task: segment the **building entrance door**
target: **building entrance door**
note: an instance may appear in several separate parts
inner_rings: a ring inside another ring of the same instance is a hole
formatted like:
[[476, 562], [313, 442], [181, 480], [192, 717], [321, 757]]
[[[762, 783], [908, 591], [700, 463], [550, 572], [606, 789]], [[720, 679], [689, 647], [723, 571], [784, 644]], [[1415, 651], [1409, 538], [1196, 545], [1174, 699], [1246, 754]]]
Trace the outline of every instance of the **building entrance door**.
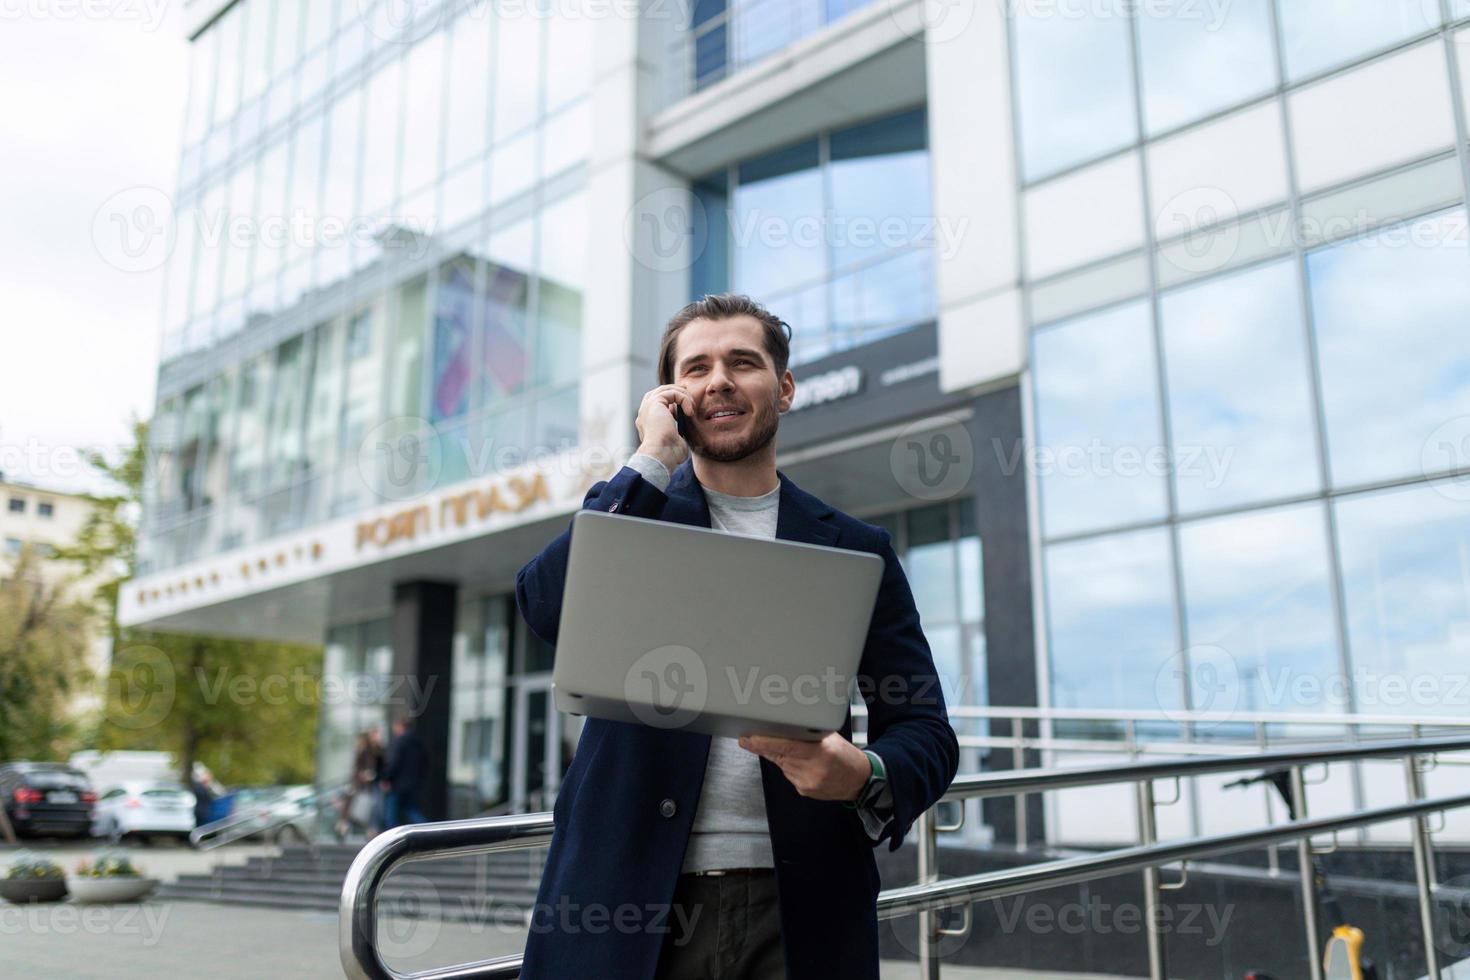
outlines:
[[554, 707], [551, 692], [551, 676], [549, 672], [518, 677], [513, 680], [511, 798], [513, 813], [550, 810], [562, 773], [563, 720]]

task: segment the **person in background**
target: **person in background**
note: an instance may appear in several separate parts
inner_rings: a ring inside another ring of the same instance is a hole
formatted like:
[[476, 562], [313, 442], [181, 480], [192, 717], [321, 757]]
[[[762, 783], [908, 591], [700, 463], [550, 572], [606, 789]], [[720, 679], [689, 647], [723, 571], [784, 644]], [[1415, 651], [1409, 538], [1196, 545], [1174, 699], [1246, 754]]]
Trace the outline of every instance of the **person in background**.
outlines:
[[389, 746], [380, 784], [385, 794], [384, 829], [390, 829], [399, 825], [426, 822], [418, 803], [418, 795], [428, 763], [427, 747], [420, 736], [415, 732], [409, 719], [400, 717], [392, 723], [393, 739]]
[[217, 785], [209, 769], [201, 763], [197, 763], [193, 766], [190, 788], [195, 798], [194, 810], [196, 826], [202, 826], [210, 822], [210, 809], [220, 795]]
[[368, 836], [372, 836], [372, 826], [378, 818], [376, 792], [379, 771], [383, 765], [381, 743], [374, 727], [361, 732], [356, 741], [351, 775], [348, 789], [339, 804], [339, 818], [335, 828], [337, 837], [342, 840], [355, 830]]

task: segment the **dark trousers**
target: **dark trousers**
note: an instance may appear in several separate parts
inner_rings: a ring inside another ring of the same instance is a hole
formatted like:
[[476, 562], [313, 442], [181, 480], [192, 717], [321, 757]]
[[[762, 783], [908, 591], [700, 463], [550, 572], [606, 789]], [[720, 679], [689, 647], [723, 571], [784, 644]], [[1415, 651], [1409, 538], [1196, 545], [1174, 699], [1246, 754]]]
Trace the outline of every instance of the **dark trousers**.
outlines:
[[669, 915], [670, 930], [664, 938], [655, 980], [784, 980], [785, 973], [776, 879], [773, 869], [738, 869], [723, 875], [680, 875], [673, 900], [682, 915]]
[[399, 793], [390, 791], [386, 796], [384, 806], [384, 829], [390, 829], [405, 824], [425, 823], [425, 818], [418, 806], [415, 792]]

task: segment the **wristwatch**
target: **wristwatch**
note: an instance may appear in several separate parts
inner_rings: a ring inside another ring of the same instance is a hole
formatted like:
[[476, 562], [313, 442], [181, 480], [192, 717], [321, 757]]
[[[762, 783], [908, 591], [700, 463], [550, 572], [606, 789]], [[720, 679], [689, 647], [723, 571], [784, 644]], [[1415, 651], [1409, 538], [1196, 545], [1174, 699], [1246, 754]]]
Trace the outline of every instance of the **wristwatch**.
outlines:
[[886, 771], [881, 758], [877, 753], [870, 750], [864, 749], [864, 755], [868, 758], [871, 768], [870, 776], [855, 801], [843, 803], [849, 808], [874, 807], [887, 785]]

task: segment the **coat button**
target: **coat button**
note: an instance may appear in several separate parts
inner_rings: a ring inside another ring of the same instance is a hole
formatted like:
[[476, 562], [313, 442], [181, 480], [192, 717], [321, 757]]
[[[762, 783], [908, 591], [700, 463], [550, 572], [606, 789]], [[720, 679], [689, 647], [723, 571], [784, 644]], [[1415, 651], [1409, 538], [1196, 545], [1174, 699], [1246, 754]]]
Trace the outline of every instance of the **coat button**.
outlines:
[[675, 815], [677, 808], [675, 802], [671, 799], [666, 798], [660, 803], [659, 810], [662, 816], [666, 818], [671, 818]]
[[618, 510], [620, 505], [620, 501], [614, 501], [609, 508], [608, 512], [613, 513]]

